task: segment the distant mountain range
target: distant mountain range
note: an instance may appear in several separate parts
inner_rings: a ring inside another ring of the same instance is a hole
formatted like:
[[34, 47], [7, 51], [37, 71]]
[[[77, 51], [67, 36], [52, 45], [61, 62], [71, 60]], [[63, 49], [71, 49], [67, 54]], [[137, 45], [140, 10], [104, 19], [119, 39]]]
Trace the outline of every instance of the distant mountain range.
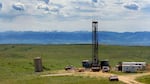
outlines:
[[[80, 32], [82, 31], [76, 32], [34, 32], [28, 31], [26, 32], [0, 32], [0, 44], [91, 44], [91, 32]], [[112, 32], [106, 32], [102, 31], [104, 32], [98, 32], [99, 43], [101, 44], [116, 45], [135, 45], [146, 46], [150, 46], [150, 32], [126, 32], [122, 33]]]

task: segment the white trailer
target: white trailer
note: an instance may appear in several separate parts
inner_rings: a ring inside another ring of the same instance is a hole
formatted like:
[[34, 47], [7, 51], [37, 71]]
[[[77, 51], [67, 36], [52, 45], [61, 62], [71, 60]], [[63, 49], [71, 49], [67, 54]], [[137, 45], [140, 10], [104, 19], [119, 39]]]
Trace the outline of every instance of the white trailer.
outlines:
[[134, 72], [141, 71], [145, 70], [146, 64], [146, 62], [122, 62], [122, 72]]
[[122, 65], [141, 65], [146, 66], [146, 62], [122, 62]]
[[143, 71], [144, 70], [143, 66], [139, 65], [123, 65], [122, 68], [122, 72], [134, 72]]

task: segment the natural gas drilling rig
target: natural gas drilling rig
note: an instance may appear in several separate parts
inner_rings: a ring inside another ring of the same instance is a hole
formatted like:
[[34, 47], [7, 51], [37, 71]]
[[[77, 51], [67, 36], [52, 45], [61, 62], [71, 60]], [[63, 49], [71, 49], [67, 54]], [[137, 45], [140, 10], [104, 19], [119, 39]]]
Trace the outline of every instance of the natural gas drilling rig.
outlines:
[[97, 21], [93, 21], [92, 24], [92, 60], [91, 67], [92, 71], [99, 71], [100, 69], [100, 65], [98, 55], [98, 31], [97, 33], [98, 29], [98, 22]]
[[101, 61], [99, 61], [98, 54], [98, 21], [92, 21], [92, 61], [87, 60], [83, 60], [82, 62], [82, 66], [85, 68], [89, 68], [94, 72], [100, 71], [101, 69], [106, 68], [106, 71], [110, 70], [109, 69], [109, 64], [107, 60]]

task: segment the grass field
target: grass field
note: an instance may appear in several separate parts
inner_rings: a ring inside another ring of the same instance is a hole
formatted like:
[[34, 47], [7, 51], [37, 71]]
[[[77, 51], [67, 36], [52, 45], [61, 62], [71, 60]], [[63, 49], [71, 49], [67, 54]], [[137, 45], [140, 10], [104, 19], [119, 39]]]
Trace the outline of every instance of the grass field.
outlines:
[[[73, 65], [77, 67], [81, 67], [81, 61], [85, 59], [91, 59], [91, 46], [89, 45], [0, 45], [0, 84], [50, 84], [77, 84], [81, 84], [85, 83], [87, 84], [91, 84], [91, 82], [96, 82], [93, 84], [110, 84], [110, 83], [107, 79], [101, 78], [97, 79], [81, 77], [54, 77], [39, 78], [39, 73], [34, 73], [33, 59], [38, 56], [42, 57], [43, 64], [45, 71], [51, 71], [63, 69], [65, 65]], [[100, 45], [99, 48], [99, 56], [100, 60], [105, 59], [109, 59], [111, 65], [113, 66], [119, 62], [122, 61], [145, 61], [149, 63], [150, 63], [150, 47], [143, 47], [137, 46], [133, 47], [125, 46], [114, 46]], [[118, 84], [121, 84], [123, 83], [118, 82]], [[77, 82], [73, 81], [77, 79]], [[117, 83], [114, 82], [114, 84], [117, 84]]]
[[150, 75], [146, 75], [148, 76], [143, 76], [136, 79], [136, 80], [145, 84], [150, 84]]

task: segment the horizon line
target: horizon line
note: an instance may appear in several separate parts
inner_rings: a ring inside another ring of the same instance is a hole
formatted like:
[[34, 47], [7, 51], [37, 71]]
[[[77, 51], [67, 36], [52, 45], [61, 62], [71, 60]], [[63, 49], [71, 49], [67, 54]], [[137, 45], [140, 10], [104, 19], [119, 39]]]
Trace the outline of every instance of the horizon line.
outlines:
[[[60, 31], [56, 30], [50, 31], [15, 31], [11, 30], [13, 31], [9, 30], [11, 31], [0, 31], [0, 33], [13, 32], [69, 32], [67, 33], [72, 32], [93, 32], [91, 31], [81, 31], [83, 30], [79, 31]], [[123, 32], [115, 31], [97, 31], [100, 32], [109, 32], [122, 33], [131, 33], [144, 32], [150, 32], [150, 31], [121, 31]]]

